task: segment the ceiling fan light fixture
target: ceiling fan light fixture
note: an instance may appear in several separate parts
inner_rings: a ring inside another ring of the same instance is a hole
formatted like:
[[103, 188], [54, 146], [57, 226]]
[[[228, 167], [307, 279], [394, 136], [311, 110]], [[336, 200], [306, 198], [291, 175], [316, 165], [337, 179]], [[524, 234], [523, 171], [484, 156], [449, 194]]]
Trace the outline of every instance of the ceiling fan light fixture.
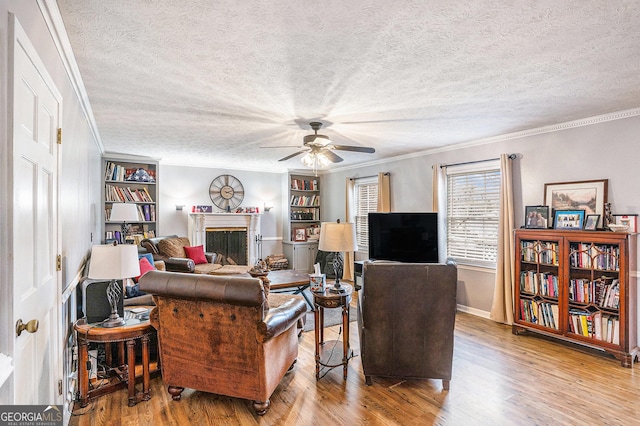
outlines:
[[328, 166], [331, 162], [323, 152], [309, 152], [301, 158], [301, 162], [307, 167], [312, 168], [314, 172], [317, 176], [317, 169]]

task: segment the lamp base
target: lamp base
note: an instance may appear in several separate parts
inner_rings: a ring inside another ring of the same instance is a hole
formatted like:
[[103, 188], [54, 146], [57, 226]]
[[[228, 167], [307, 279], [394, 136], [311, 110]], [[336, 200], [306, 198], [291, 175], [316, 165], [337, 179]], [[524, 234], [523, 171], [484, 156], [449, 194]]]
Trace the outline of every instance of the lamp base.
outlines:
[[117, 313], [114, 317], [113, 313], [109, 318], [105, 319], [101, 324], [102, 327], [109, 328], [124, 326], [126, 322], [124, 318], [120, 317]]

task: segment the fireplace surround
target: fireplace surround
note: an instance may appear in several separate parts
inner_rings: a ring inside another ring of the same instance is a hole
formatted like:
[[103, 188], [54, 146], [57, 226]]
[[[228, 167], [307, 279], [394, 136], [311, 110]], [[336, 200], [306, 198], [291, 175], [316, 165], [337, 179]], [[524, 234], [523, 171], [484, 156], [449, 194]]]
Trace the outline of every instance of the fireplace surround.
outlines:
[[203, 245], [206, 249], [207, 241], [206, 234], [208, 229], [210, 231], [218, 229], [246, 229], [246, 243], [248, 259], [248, 265], [253, 265], [257, 263], [257, 241], [260, 234], [260, 230], [261, 214], [257, 213], [190, 213], [188, 221], [188, 233], [190, 241], [194, 245]]

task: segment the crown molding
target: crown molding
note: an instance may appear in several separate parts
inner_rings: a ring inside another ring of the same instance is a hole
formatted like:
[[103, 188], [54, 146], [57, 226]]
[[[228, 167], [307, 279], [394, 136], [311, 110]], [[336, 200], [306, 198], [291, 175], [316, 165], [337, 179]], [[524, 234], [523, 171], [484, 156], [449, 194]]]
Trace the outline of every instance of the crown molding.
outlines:
[[471, 147], [484, 145], [547, 133], [566, 130], [579, 127], [583, 127], [617, 120], [640, 116], [640, 107], [574, 120], [525, 130], [466, 142], [416, 152], [363, 163], [326, 170], [325, 173], [333, 173], [356, 169], [409, 159]]
[[82, 111], [88, 124], [94, 140], [102, 155], [105, 151], [86, 91], [66, 30], [57, 4], [54, 0], [37, 0], [38, 5], [68, 77], [79, 102]]

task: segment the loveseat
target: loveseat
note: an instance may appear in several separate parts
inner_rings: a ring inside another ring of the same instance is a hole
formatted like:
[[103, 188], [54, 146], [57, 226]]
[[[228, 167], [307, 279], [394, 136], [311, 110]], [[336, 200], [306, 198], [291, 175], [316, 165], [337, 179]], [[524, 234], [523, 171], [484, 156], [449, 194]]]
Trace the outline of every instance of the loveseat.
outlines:
[[369, 386], [372, 382], [372, 376], [377, 376], [407, 379], [424, 378], [441, 379], [445, 390], [449, 389], [452, 371], [456, 306], [457, 268], [455, 264], [438, 264], [387, 262], [380, 263], [367, 261], [364, 265], [362, 289], [358, 292], [358, 328], [360, 340], [360, 353], [365, 380]]
[[272, 294], [266, 296], [262, 281], [258, 278], [234, 276], [220, 276], [152, 271], [145, 274], [139, 281], [141, 290], [152, 294], [156, 305], [151, 314], [151, 323], [157, 329], [162, 373], [163, 379], [173, 400], [179, 400], [185, 387], [207, 392], [252, 400], [255, 412], [259, 415], [265, 414], [269, 407], [271, 395], [296, 360], [298, 352], [298, 336], [296, 325], [299, 319], [305, 315], [307, 305], [300, 295]]

